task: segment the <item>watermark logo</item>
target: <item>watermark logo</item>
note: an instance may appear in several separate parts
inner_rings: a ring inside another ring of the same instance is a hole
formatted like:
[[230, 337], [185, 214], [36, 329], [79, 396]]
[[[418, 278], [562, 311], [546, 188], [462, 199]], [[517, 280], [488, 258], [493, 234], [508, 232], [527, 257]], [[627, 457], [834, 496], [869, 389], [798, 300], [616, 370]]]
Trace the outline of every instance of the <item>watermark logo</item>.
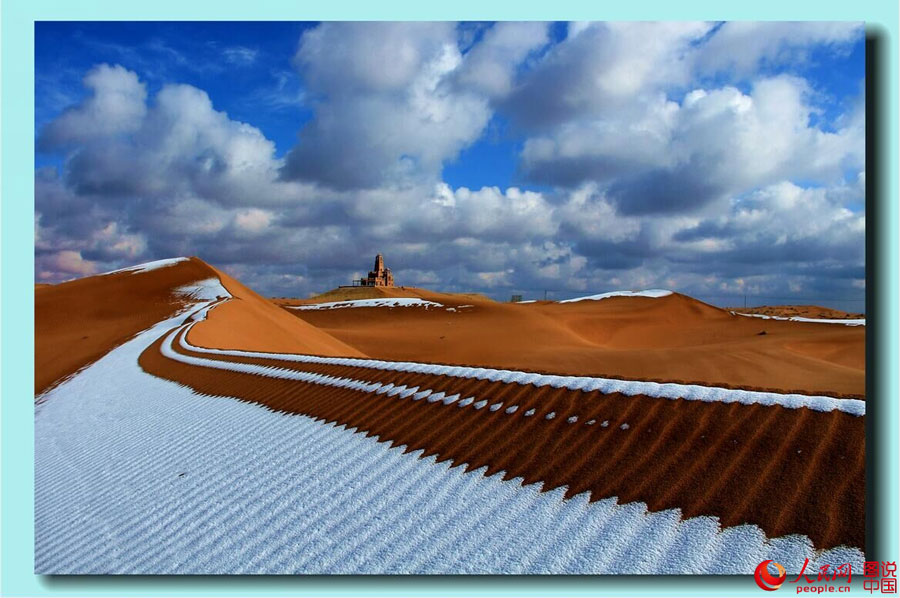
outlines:
[[[767, 591], [774, 591], [780, 588], [786, 579], [787, 574], [785, 568], [780, 564], [772, 560], [765, 560], [758, 565], [754, 573], [754, 577], [755, 581], [760, 588]], [[768, 564], [772, 564], [778, 572], [777, 576], [771, 574], [768, 568]]]

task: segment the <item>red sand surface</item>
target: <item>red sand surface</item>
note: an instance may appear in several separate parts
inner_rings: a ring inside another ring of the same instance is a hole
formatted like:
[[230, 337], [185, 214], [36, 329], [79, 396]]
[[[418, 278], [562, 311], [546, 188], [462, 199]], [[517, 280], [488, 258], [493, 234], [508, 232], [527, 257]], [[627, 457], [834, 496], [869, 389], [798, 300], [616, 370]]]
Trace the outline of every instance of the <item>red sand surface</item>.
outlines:
[[39, 394], [55, 383], [96, 360], [137, 333], [176, 313], [183, 305], [183, 298], [173, 294], [174, 288], [216, 275], [209, 266], [197, 258], [192, 258], [188, 261], [146, 272], [127, 272], [89, 277], [53, 285], [35, 287], [35, 395]]
[[[680, 507], [684, 516], [717, 515], [724, 527], [753, 522], [772, 537], [798, 532], [809, 536], [818, 549], [839, 545], [864, 546], [865, 446], [865, 419], [836, 411], [824, 413], [813, 410], [661, 399], [577, 391], [355, 367], [305, 364], [192, 353], [172, 344], [178, 352], [221, 361], [256, 363], [370, 381], [390, 382], [504, 403], [497, 411], [407, 399], [187, 365], [162, 357], [159, 340], [140, 357], [142, 367], [153, 374], [185, 384], [202, 393], [231, 396], [255, 402], [283, 412], [296, 413], [357, 428], [388, 442], [466, 465], [469, 471], [488, 465], [488, 475], [505, 470], [505, 480], [523, 476], [525, 483], [544, 482], [543, 491], [566, 485], [569, 496], [588, 491], [593, 501], [616, 495], [621, 502], [644, 501], [652, 511]], [[510, 416], [503, 409], [518, 404], [518, 410]], [[527, 418], [525, 412], [533, 408], [537, 413]]]
[[299, 353], [333, 356], [366, 357], [363, 352], [292, 316], [220, 270], [213, 269], [234, 299], [217, 306], [209, 312], [207, 320], [200, 323], [191, 330], [190, 341], [197, 345], [213, 348], [276, 352]]
[[[679, 382], [859, 397], [865, 396], [865, 328], [745, 318], [679, 294], [656, 299], [627, 297], [562, 304], [549, 302], [514, 304], [428, 292], [418, 288], [406, 295], [395, 287], [393, 296], [416, 296], [457, 308], [455, 313], [445, 309], [399, 308], [354, 308], [323, 310], [289, 310], [293, 315], [374, 358], [473, 365], [577, 375], [590, 375]], [[464, 303], [473, 307], [459, 309]]]

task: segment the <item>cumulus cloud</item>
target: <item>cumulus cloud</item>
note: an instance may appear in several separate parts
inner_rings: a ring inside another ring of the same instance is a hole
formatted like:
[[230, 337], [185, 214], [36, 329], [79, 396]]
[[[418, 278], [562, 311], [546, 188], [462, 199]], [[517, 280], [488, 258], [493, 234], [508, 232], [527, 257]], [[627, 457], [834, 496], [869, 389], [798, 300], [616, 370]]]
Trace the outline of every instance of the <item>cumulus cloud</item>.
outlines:
[[540, 130], [562, 125], [573, 120], [604, 115], [612, 111], [626, 109], [641, 95], [664, 89], [668, 86], [688, 83], [689, 67], [685, 57], [692, 44], [712, 27], [707, 23], [668, 23], [593, 23], [570, 29], [569, 37], [549, 51], [542, 61], [522, 79], [502, 106], [522, 128]]
[[101, 64], [90, 70], [83, 79], [83, 85], [92, 93], [87, 100], [65, 111], [42, 131], [37, 140], [38, 147], [44, 151], [51, 151], [92, 140], [105, 139], [121, 134], [132, 133], [138, 129], [146, 113], [146, 88], [139, 80], [136, 74], [118, 65]]
[[298, 145], [289, 152], [283, 173], [285, 179], [312, 181], [338, 189], [370, 188], [438, 175], [444, 160], [454, 158], [461, 149], [477, 139], [491, 116], [486, 98], [452, 87], [449, 80], [462, 63], [453, 23], [325, 23], [303, 34], [294, 62], [313, 96], [318, 96], [315, 118], [302, 129]]
[[769, 66], [802, 62], [812, 47], [824, 45], [839, 49], [860, 38], [863, 34], [863, 22], [760, 22], [736, 21], [723, 23], [712, 37], [697, 52], [695, 58], [697, 70], [706, 74], [714, 74], [726, 71], [743, 76], [751, 74], [763, 63]]
[[482, 40], [468, 53], [457, 75], [457, 84], [480, 92], [494, 99], [503, 98], [511, 91], [517, 68], [530, 54], [545, 46], [548, 42], [548, 24], [536, 22], [502, 22], [494, 25], [484, 33]]
[[687, 93], [680, 104], [660, 98], [650, 101], [642, 118], [630, 118], [622, 112], [584, 123], [567, 123], [552, 134], [528, 139], [522, 152], [523, 169], [533, 181], [562, 185], [574, 185], [589, 181], [610, 182], [610, 196], [624, 213], [689, 212], [732, 194], [787, 178], [830, 183], [842, 179], [846, 168], [860, 170], [864, 161], [863, 148], [864, 124], [861, 118], [851, 118], [841, 130], [826, 131], [811, 125], [808, 83], [801, 79], [785, 75], [757, 80], [748, 94], [730, 86], [710, 90], [696, 89]]
[[[836, 116], [823, 117], [821, 92], [788, 65], [815, 47], [838, 53], [861, 34], [857, 24], [798, 25], [681, 23], [570, 23], [565, 39], [553, 40], [545, 23], [502, 23], [460, 27], [450, 23], [323, 23], [303, 33], [292, 61], [313, 117], [298, 130], [297, 144], [282, 158], [259, 128], [229, 117], [202, 89], [172, 81], [149, 93], [139, 74], [117, 65], [97, 65], [85, 75], [86, 98], [60, 112], [37, 136], [39, 150], [58, 156], [61, 168], [40, 168], [35, 173], [36, 272], [41, 280], [59, 280], [171, 255], [197, 255], [223, 267], [265, 293], [296, 296], [342, 284], [365, 273], [371, 254], [383, 251], [400, 282], [460, 291], [487, 291], [499, 298], [514, 291], [534, 297], [546, 289], [553, 298], [620, 288], [667, 287], [698, 295], [844, 293], [864, 288], [864, 114], [862, 98]], [[482, 137], [489, 120], [503, 118], [518, 145], [519, 186], [470, 188], [441, 180], [442, 167]]]
[[83, 258], [80, 252], [71, 250], [60, 250], [46, 256], [38, 265], [38, 278], [41, 280], [52, 280], [60, 275], [70, 275], [83, 276], [97, 273], [97, 269], [96, 264]]
[[[197, 195], [222, 204], [271, 203], [281, 200], [270, 184], [281, 164], [274, 157], [275, 146], [256, 127], [228, 119], [227, 114], [215, 110], [206, 92], [188, 85], [172, 84], [164, 86], [155, 96], [152, 105], [146, 104], [146, 93], [136, 74], [122, 68], [103, 66], [91, 71], [85, 81], [103, 80], [104, 85], [91, 84], [93, 93], [82, 102], [48, 124], [38, 137], [45, 149], [73, 148], [68, 155], [64, 177], [67, 186], [81, 195], [119, 197], [128, 196], [170, 198], [174, 195]], [[259, 186], [268, 185], [266, 194]]]

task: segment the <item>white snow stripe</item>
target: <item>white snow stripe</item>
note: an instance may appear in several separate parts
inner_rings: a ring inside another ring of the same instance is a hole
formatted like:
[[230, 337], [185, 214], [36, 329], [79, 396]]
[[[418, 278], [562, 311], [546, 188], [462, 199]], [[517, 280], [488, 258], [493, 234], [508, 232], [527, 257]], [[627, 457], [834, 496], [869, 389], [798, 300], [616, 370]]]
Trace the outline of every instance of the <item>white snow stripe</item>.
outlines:
[[640, 291], [616, 291], [575, 298], [566, 300], [559, 301], [558, 303], [571, 303], [589, 300], [594, 301], [617, 297], [632, 297], [661, 298], [667, 296], [672, 295], [672, 291], [659, 289], [652, 289]]
[[394, 362], [371, 359], [366, 359], [212, 349], [195, 346], [188, 342], [186, 333], [180, 340], [181, 346], [187, 350], [200, 353], [259, 359], [268, 359], [304, 363], [358, 367], [410, 373], [418, 373], [540, 386], [549, 386], [587, 392], [598, 391], [604, 394], [619, 393], [629, 396], [639, 395], [672, 400], [682, 399], [694, 401], [770, 405], [779, 405], [786, 408], [808, 408], [819, 412], [840, 411], [856, 416], [865, 416], [865, 401], [857, 399], [840, 399], [826, 396], [754, 391], [698, 385], [624, 380], [595, 377], [547, 375], [512, 370], [427, 364], [414, 362]]
[[146, 272], [174, 265], [181, 262], [187, 261], [190, 259], [186, 257], [176, 257], [148, 262], [99, 274], [104, 276], [106, 275], [129, 272], [136, 273]]
[[754, 314], [737, 312], [731, 311], [730, 313], [737, 316], [750, 317], [768, 320], [788, 321], [825, 324], [835, 324], [849, 326], [866, 326], [866, 318], [850, 319], [836, 319], [812, 318], [797, 316], [773, 316], [761, 314]]

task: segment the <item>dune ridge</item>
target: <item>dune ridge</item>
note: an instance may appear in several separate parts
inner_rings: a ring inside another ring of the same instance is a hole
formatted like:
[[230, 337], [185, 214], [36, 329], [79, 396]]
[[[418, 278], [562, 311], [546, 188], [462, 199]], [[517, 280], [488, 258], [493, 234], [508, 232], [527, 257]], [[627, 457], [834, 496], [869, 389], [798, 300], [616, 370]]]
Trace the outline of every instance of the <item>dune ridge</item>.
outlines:
[[230, 294], [231, 300], [221, 306], [214, 324], [193, 330], [199, 341], [213, 347], [246, 349], [274, 348], [280, 351], [366, 357], [364, 353], [290, 315], [223, 272], [192, 256], [159, 260], [53, 285], [35, 285], [35, 397], [44, 394], [49, 388], [93, 362], [138, 333], [179, 312], [191, 303], [191, 298], [179, 290], [209, 279], [221, 280], [223, 296]]
[[314, 353], [324, 355], [363, 357], [367, 355], [302, 320], [292, 317], [289, 313], [273, 304], [232, 277], [218, 269], [211, 267], [233, 298], [219, 305], [209, 313], [207, 319], [191, 329], [191, 338], [200, 345], [224, 349], [267, 350], [282, 352]]
[[215, 396], [199, 396], [189, 388], [145, 373], [138, 365], [139, 356], [152, 342], [181, 323], [170, 319], [116, 348], [73, 379], [51, 390], [51, 397], [35, 411], [35, 573], [43, 574], [208, 574], [374, 573], [461, 574], [750, 574], [762, 559], [774, 559], [795, 575], [809, 558], [809, 571], [823, 564], [851, 562], [856, 572], [866, 557], [854, 547], [817, 551], [804, 535], [768, 538], [756, 525], [722, 528], [713, 516], [682, 520], [678, 511], [648, 512], [644, 503], [618, 504], [614, 498], [589, 503], [586, 494], [563, 500], [564, 488], [540, 493], [541, 487], [484, 476], [485, 468], [471, 471], [400, 449], [342, 426], [274, 413], [261, 405]]
[[216, 276], [212, 268], [197, 258], [182, 258], [170, 266], [141, 271], [141, 266], [37, 288], [35, 292], [35, 396], [39, 395], [55, 384], [95, 361], [139, 332], [177, 313], [189, 303], [189, 298], [177, 292], [177, 288]]
[[677, 293], [656, 298], [611, 296], [600, 301], [582, 301], [564, 304], [548, 302], [521, 304], [488, 302], [423, 293], [419, 297], [454, 309], [390, 309], [366, 308], [323, 310], [289, 310], [292, 316], [299, 318], [375, 359], [467, 365], [636, 380], [689, 382], [708, 385], [858, 397], [865, 397], [865, 327], [822, 326], [804, 323], [742, 317]]
[[[254, 363], [361, 381], [350, 388], [199, 367], [163, 357], [161, 338], [139, 357], [141, 366], [151, 373], [187, 385], [204, 394], [227, 395], [263, 404], [274, 410], [300, 414], [353, 427], [393, 443], [475, 469], [486, 465], [488, 475], [504, 470], [506, 479], [521, 477], [528, 483], [542, 481], [546, 490], [566, 485], [568, 497], [587, 491], [593, 500], [617, 495], [622, 502], [643, 501], [653, 511], [679, 507], [685, 516], [716, 515], [725, 526], [754, 522], [772, 537], [796, 532], [810, 536], [817, 548], [864, 545], [864, 419], [836, 411], [825, 413], [772, 406], [670, 401], [647, 397], [579, 391], [412, 373], [386, 372], [384, 381], [411, 389], [397, 394], [368, 392], [362, 387], [382, 380], [371, 369], [258, 360], [191, 352], [174, 341], [169, 348], [179, 354], [223, 361]], [[429, 395], [457, 396], [451, 404], [428, 400]], [[415, 399], [423, 388], [433, 391]], [[842, 467], [823, 467], [838, 462]]]

